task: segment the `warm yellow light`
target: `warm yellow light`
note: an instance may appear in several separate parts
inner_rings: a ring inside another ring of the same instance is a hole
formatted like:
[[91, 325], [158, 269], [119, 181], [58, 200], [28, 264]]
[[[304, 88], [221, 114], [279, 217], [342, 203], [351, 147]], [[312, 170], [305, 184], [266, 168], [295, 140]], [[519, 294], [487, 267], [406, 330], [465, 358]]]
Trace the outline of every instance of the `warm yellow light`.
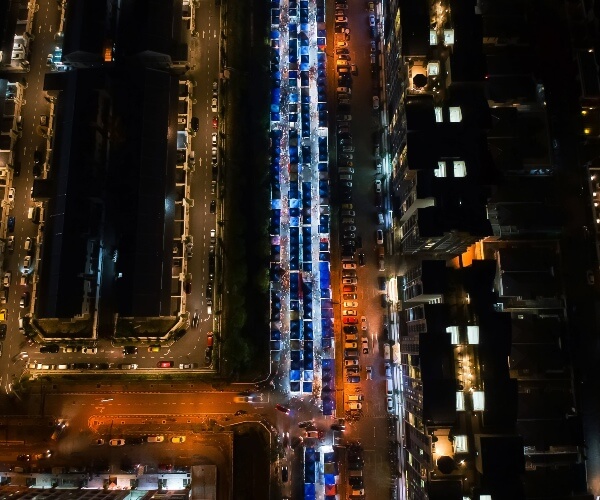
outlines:
[[586, 114], [587, 116], [587, 109], [586, 111], [585, 109], [581, 111], [581, 114], [585, 116]]
[[586, 127], [585, 129], [584, 127], [584, 134], [589, 135], [591, 133], [591, 129]]

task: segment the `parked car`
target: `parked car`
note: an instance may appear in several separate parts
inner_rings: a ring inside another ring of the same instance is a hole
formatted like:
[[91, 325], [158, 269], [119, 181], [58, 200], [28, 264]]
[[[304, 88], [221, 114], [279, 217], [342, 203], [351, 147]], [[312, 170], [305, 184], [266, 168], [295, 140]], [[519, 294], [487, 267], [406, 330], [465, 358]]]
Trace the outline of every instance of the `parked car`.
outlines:
[[83, 347], [81, 350], [82, 353], [87, 354], [96, 354], [98, 351], [97, 347]]
[[199, 128], [199, 119], [196, 117], [192, 117], [191, 122], [191, 128], [194, 132], [198, 132]]
[[119, 438], [115, 439], [111, 439], [109, 442], [109, 446], [124, 446], [125, 444], [125, 439]]
[[12, 272], [8, 271], [6, 272], [5, 273], [3, 279], [3, 286], [5, 287], [9, 287], [11, 283]]
[[383, 232], [381, 229], [377, 229], [379, 230], [376, 230], [376, 243], [379, 245], [383, 245]]
[[171, 437], [171, 442], [174, 443], [180, 444], [185, 442], [186, 441], [186, 437], [184, 436], [177, 436], [172, 438]]
[[157, 363], [157, 367], [162, 368], [171, 368], [174, 366], [174, 362], [172, 361], [160, 361]]
[[218, 101], [216, 97], [213, 97], [211, 101], [211, 110], [213, 113], [217, 113], [218, 111]]
[[8, 219], [7, 224], [8, 232], [14, 232], [15, 224], [15, 217], [13, 216], [9, 216]]

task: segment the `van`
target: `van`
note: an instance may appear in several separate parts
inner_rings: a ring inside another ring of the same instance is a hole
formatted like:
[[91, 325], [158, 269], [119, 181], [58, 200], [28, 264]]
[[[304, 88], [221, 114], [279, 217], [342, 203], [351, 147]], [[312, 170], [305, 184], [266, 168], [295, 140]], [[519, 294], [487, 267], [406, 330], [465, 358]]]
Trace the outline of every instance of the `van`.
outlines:
[[68, 369], [68, 365], [66, 364], [59, 364], [57, 367], [57, 369], [61, 370]]
[[339, 166], [338, 171], [340, 174], [352, 174], [354, 173], [354, 169], [351, 167], [340, 167]]
[[33, 220], [34, 214], [34, 209], [35, 207], [31, 206], [33, 207], [29, 207], [28, 212], [28, 218], [29, 220]]
[[348, 395], [348, 401], [362, 401], [364, 400], [364, 396], [361, 394], [350, 394], [352, 395]]
[[390, 351], [390, 345], [386, 343], [384, 345], [384, 359], [387, 360], [391, 360]]
[[24, 318], [20, 317], [18, 319], [18, 328], [20, 331], [24, 331]]
[[351, 88], [347, 87], [337, 87], [336, 91], [338, 92], [336, 93], [342, 93], [351, 94]]
[[393, 394], [393, 381], [389, 379], [387, 379], [386, 382], [386, 395], [388, 396], [392, 396]]
[[340, 174], [339, 176], [340, 180], [345, 181], [352, 181], [353, 178], [351, 174]]

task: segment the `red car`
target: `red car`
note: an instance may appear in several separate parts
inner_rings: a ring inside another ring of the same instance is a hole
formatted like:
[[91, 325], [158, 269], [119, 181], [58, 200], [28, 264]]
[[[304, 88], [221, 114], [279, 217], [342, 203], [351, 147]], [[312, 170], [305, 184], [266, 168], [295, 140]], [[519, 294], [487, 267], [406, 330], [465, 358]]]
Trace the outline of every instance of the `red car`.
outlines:
[[218, 128], [218, 118], [217, 116], [213, 116], [212, 123], [213, 128]]
[[357, 324], [358, 322], [358, 321], [357, 317], [355, 317], [351, 316], [351, 317], [346, 316], [342, 318], [343, 323], [346, 324]]
[[289, 414], [291, 410], [287, 407], [279, 404], [276, 404], [275, 408], [279, 411], [280, 411], [286, 414]]
[[174, 362], [172, 361], [160, 361], [157, 363], [157, 367], [162, 368], [171, 368], [174, 366]]

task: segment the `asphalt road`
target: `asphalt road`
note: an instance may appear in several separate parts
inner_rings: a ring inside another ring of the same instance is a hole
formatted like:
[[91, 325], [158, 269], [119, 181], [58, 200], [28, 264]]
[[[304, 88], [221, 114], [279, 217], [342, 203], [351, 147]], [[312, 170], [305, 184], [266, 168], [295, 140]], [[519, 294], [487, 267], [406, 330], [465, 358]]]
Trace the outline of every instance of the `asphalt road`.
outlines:
[[32, 205], [31, 192], [34, 178], [32, 170], [33, 164], [33, 154], [36, 149], [47, 150], [48, 141], [41, 135], [40, 124], [40, 116], [50, 114], [50, 104], [43, 90], [44, 75], [48, 69], [46, 65], [46, 57], [56, 45], [55, 36], [59, 28], [60, 14], [55, 1], [51, 0], [38, 1], [39, 9], [35, 15], [33, 27], [34, 40], [30, 44], [29, 49], [30, 72], [19, 75], [26, 79], [27, 85], [24, 96], [26, 102], [21, 112], [23, 126], [22, 135], [16, 147], [16, 158], [21, 162], [21, 174], [13, 178], [13, 186], [15, 190], [14, 206], [8, 214], [15, 217], [15, 227], [13, 235], [15, 236], [14, 251], [7, 254], [4, 264], [4, 269], [12, 273], [12, 277], [7, 304], [7, 320], [8, 328], [7, 337], [3, 344], [2, 355], [0, 359], [0, 386], [6, 391], [10, 382], [21, 374], [22, 365], [12, 363], [12, 358], [22, 350], [23, 337], [18, 330], [18, 316], [27, 312], [19, 307], [20, 298], [25, 291], [32, 292], [31, 279], [29, 285], [24, 287], [19, 285], [19, 281], [25, 256], [24, 244], [27, 237], [36, 240], [38, 225], [28, 220], [28, 209]]
[[[354, 147], [353, 204], [356, 232], [362, 239], [362, 248], [356, 251], [365, 253], [366, 266], [357, 268], [358, 286], [358, 316], [366, 315], [368, 327], [366, 333], [369, 344], [369, 354], [360, 354], [360, 384], [346, 383], [346, 371], [343, 366], [344, 335], [341, 331], [342, 293], [340, 264], [331, 275], [338, 278], [339, 288], [334, 293], [334, 299], [340, 305], [336, 315], [336, 339], [336, 354], [337, 388], [344, 387], [343, 398], [337, 400], [337, 415], [342, 418], [348, 408], [347, 395], [363, 393], [362, 415], [358, 421], [346, 426], [345, 441], [360, 441], [364, 449], [365, 470], [364, 474], [365, 494], [372, 498], [389, 498], [388, 434], [383, 349], [380, 340], [383, 327], [383, 316], [388, 310], [381, 307], [381, 293], [378, 288], [377, 278], [387, 274], [378, 270], [376, 251], [376, 230], [383, 227], [377, 224], [377, 214], [386, 210], [375, 206], [375, 179], [382, 180], [384, 200], [387, 186], [384, 178], [376, 173], [373, 140], [374, 134], [381, 130], [381, 109], [373, 110], [372, 98], [380, 76], [372, 76], [370, 70], [370, 44], [368, 14], [364, 3], [348, 2], [347, 16], [350, 30], [349, 50], [352, 63], [357, 65], [358, 75], [353, 77], [351, 104], [352, 120], [350, 124]], [[327, 50], [328, 54], [330, 90], [330, 102], [337, 104], [335, 64], [336, 55], [334, 45], [330, 43]], [[372, 380], [366, 380], [366, 366], [372, 366]], [[338, 176], [332, 168], [332, 182], [336, 188]], [[332, 122], [330, 137], [335, 138], [336, 124]], [[340, 245], [334, 252], [335, 258], [340, 255]], [[335, 234], [340, 234], [342, 228], [340, 223]], [[332, 139], [331, 150], [335, 151], [336, 146]], [[346, 483], [341, 487], [349, 494]], [[359, 326], [359, 348], [362, 333]], [[329, 27], [333, 32], [333, 21]]]

